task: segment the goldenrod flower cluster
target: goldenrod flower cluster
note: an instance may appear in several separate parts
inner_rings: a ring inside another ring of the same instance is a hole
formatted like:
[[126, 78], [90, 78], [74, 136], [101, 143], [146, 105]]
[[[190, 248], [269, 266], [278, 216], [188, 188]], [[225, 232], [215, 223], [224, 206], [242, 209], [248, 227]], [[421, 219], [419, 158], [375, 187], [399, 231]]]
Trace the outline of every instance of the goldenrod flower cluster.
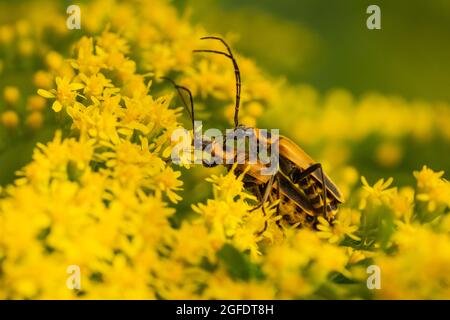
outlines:
[[[394, 187], [392, 178], [371, 182], [360, 176], [355, 168], [346, 164], [347, 157], [337, 155], [328, 163], [347, 199], [332, 222], [319, 217], [316, 229], [299, 229], [284, 222], [273, 203], [258, 207], [255, 196], [244, 189], [243, 174], [236, 174], [234, 166], [229, 172], [203, 170], [198, 174], [172, 164], [169, 157], [172, 148], [171, 133], [182, 126], [182, 109], [168, 86], [164, 86], [159, 77], [168, 75], [192, 90], [200, 117], [215, 123], [232, 119], [234, 92], [234, 72], [229, 61], [220, 56], [194, 55], [191, 50], [207, 46], [199, 38], [207, 33], [200, 27], [194, 27], [166, 1], [135, 1], [123, 3], [110, 0], [97, 0], [81, 9], [86, 12], [83, 27], [87, 33], [72, 44], [70, 58], [54, 50], [44, 50], [45, 68], [34, 73], [33, 80], [38, 90], [26, 99], [30, 114], [26, 123], [36, 130], [45, 124], [35, 113], [47, 112], [55, 116], [58, 127], [51, 141], [37, 144], [30, 162], [19, 171], [14, 182], [0, 189], [0, 298], [79, 299], [304, 299], [313, 298], [450, 299], [450, 184], [444, 177], [444, 172], [436, 172], [426, 166], [410, 174], [417, 182], [403, 187]], [[448, 106], [409, 103], [400, 99], [373, 95], [356, 102], [346, 91], [337, 91], [322, 100], [314, 89], [306, 86], [294, 86], [269, 78], [250, 59], [237, 55], [245, 83], [242, 99], [242, 124], [250, 125], [276, 118], [282, 119], [281, 132], [310, 147], [326, 139], [329, 150], [323, 150], [322, 156], [337, 150], [333, 145], [341, 146], [363, 140], [375, 132], [386, 140], [378, 152], [381, 160], [390, 163], [398, 161], [402, 155], [396, 140], [410, 135], [419, 141], [435, 134], [449, 139]], [[23, 98], [17, 88], [7, 87], [3, 95], [7, 110], [2, 113], [1, 122], [9, 130], [18, 127], [19, 119], [13, 108]], [[59, 19], [42, 19], [41, 24], [69, 38], [62, 16], [49, 9]], [[377, 265], [381, 271], [381, 288], [372, 289], [367, 284], [367, 267]], [[68, 286], [69, 266], [79, 266], [81, 279], [79, 289]], [[1, 45], [11, 43], [15, 33], [3, 26], [0, 32]], [[198, 192], [197, 186], [206, 187], [212, 196], [199, 199], [190, 196]], [[36, 39], [40, 38], [43, 28], [36, 28]], [[218, 49], [218, 44], [208, 43], [208, 48]]]

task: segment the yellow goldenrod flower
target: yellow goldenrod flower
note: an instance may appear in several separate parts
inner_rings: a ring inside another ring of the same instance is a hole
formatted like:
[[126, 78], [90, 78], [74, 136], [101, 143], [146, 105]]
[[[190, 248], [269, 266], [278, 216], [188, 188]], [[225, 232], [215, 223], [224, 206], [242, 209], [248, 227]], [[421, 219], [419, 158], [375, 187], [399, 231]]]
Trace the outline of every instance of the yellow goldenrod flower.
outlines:
[[165, 192], [171, 201], [175, 203], [182, 199], [182, 198], [174, 192], [180, 191], [183, 184], [183, 182], [177, 179], [181, 176], [181, 173], [176, 171], [169, 167], [168, 167], [154, 177], [155, 183], [159, 190]]
[[14, 86], [6, 86], [3, 91], [3, 97], [6, 103], [10, 105], [16, 105], [20, 98], [20, 92], [18, 88]]
[[263, 106], [260, 103], [256, 102], [250, 102], [245, 108], [247, 113], [252, 116], [257, 118], [261, 116], [264, 110]]
[[27, 110], [32, 111], [42, 111], [45, 107], [46, 103], [46, 99], [38, 95], [31, 95], [33, 96], [29, 96], [27, 100]]
[[354, 234], [358, 230], [359, 226], [360, 212], [353, 210], [345, 208], [339, 211], [335, 220], [334, 219], [331, 223], [322, 217], [318, 217], [318, 222], [317, 229], [319, 230], [318, 235], [320, 238], [327, 239], [331, 243], [336, 243], [342, 241], [346, 235], [352, 239], [357, 241], [362, 240]]
[[377, 147], [377, 148], [375, 152], [375, 155], [378, 162], [382, 165], [386, 167], [391, 167], [395, 166], [400, 162], [402, 158], [403, 152], [401, 148], [397, 143], [391, 142], [386, 142]]
[[414, 175], [417, 181], [418, 190], [417, 199], [424, 202], [427, 202], [427, 207], [429, 212], [436, 211], [439, 206], [443, 206], [450, 207], [450, 183], [446, 180], [441, 178], [444, 173], [443, 171], [435, 172], [424, 165], [421, 171], [414, 171]]
[[23, 39], [25, 40], [21, 40], [18, 44], [18, 50], [21, 55], [25, 57], [29, 56], [33, 53], [34, 49], [34, 44], [31, 40], [27, 39]]
[[42, 70], [36, 72], [33, 77], [33, 82], [36, 87], [45, 89], [47, 90], [52, 88], [54, 82], [54, 78], [49, 72], [43, 71]]
[[428, 166], [423, 166], [421, 170], [419, 171], [414, 171], [413, 174], [417, 181], [418, 188], [422, 190], [428, 190], [433, 188], [440, 184], [441, 179], [444, 174], [444, 171], [435, 172], [427, 167]]
[[32, 128], [34, 130], [41, 128], [44, 120], [42, 113], [38, 111], [34, 111], [29, 115], [28, 115], [25, 121], [28, 127]]
[[442, 184], [439, 188], [435, 188], [431, 190], [427, 193], [421, 193], [416, 196], [419, 201], [427, 202], [428, 204], [427, 208], [430, 213], [437, 210], [438, 206], [442, 204], [446, 206], [450, 206], [450, 183], [447, 181], [442, 183]]
[[217, 272], [209, 281], [209, 285], [204, 295], [205, 299], [240, 299], [244, 300], [263, 299], [261, 300], [270, 299], [274, 299], [276, 295], [276, 288], [267, 285], [266, 283], [253, 280], [248, 282], [230, 279], [230, 278], [225, 271], [221, 270], [221, 272]]
[[94, 43], [92, 38], [84, 37], [76, 44], [77, 57], [73, 60], [71, 64], [73, 68], [86, 75], [90, 75], [98, 73], [101, 68], [106, 66], [104, 62], [102, 57], [94, 54]]
[[396, 232], [394, 236], [394, 240], [398, 246], [398, 253], [392, 256], [387, 255], [381, 256], [374, 261], [378, 264], [382, 271], [382, 283], [381, 290], [376, 290], [377, 297], [384, 299], [450, 299], [450, 294], [448, 287], [450, 276], [448, 271], [450, 267], [450, 240], [448, 234], [440, 234], [432, 232], [429, 228], [417, 225], [403, 228]]
[[[372, 252], [363, 250], [357, 250], [351, 247], [347, 247], [347, 252], [349, 256], [349, 264], [356, 264], [366, 259], [374, 257], [376, 255]], [[365, 272], [364, 277], [364, 279], [367, 275]]]
[[[418, 187], [391, 188], [392, 179], [377, 181], [372, 187], [362, 176], [362, 188], [357, 188], [359, 163], [348, 165], [356, 147], [375, 135], [381, 140], [374, 157], [381, 165], [394, 166], [402, 159], [402, 147], [393, 142], [410, 140], [425, 142], [435, 138], [450, 141], [450, 108], [448, 103], [415, 102], [378, 94], [371, 94], [356, 98], [347, 90], [337, 89], [323, 95], [310, 85], [297, 85], [267, 76], [254, 62], [234, 51], [243, 78], [240, 123], [250, 125], [261, 123], [270, 128], [276, 128], [312, 151], [348, 199], [331, 222], [319, 216], [317, 229], [307, 228], [294, 202], [278, 201], [275, 191], [262, 207], [255, 207], [259, 201], [246, 187], [245, 172], [238, 174], [235, 167], [225, 173], [225, 167], [205, 168], [198, 164], [180, 172], [170, 157], [176, 143], [170, 139], [172, 132], [182, 127], [180, 117], [188, 118], [161, 87], [160, 75], [169, 75], [192, 91], [195, 101], [196, 119], [208, 119], [207, 126], [233, 120], [236, 78], [231, 63], [222, 56], [191, 53], [195, 49], [223, 49], [220, 43], [198, 41], [199, 37], [209, 34], [200, 26], [194, 26], [166, 0], [140, 1], [94, 0], [82, 5], [84, 36], [69, 49], [66, 45], [78, 32], [69, 32], [66, 26], [67, 15], [51, 3], [31, 1], [29, 11], [37, 13], [11, 25], [0, 26], [0, 46], [6, 50], [4, 76], [9, 76], [23, 67], [9, 63], [9, 54], [15, 57], [36, 51], [48, 68], [33, 71], [33, 82], [40, 94], [27, 97], [25, 125], [37, 129], [43, 125], [46, 99], [53, 99], [54, 112], [66, 111], [51, 141], [37, 144], [30, 162], [18, 171], [15, 182], [0, 188], [0, 299], [298, 299], [345, 298], [448, 299], [450, 243], [449, 184], [442, 173], [424, 167], [415, 173]], [[16, 142], [15, 136], [26, 138], [30, 130], [6, 131], [19, 125], [19, 112], [0, 110], [1, 131]], [[368, 263], [381, 267], [381, 289], [369, 292], [366, 288]], [[67, 266], [79, 266], [82, 291], [67, 289]], [[180, 154], [181, 159], [191, 160], [192, 148]], [[57, 41], [46, 42], [47, 29], [56, 36]], [[72, 59], [66, 61], [61, 52], [71, 51]], [[356, 283], [350, 286], [343, 277]]]
[[83, 93], [88, 97], [94, 96], [95, 97], [100, 97], [104, 91], [105, 88], [110, 88], [114, 87], [110, 80], [106, 78], [103, 74], [99, 73], [88, 78], [86, 75], [82, 74], [79, 75], [80, 78], [84, 83]]
[[256, 119], [253, 117], [249, 116], [245, 116], [244, 118], [243, 116], [241, 121], [243, 125], [245, 125], [249, 127], [256, 127]]
[[4, 44], [8, 44], [13, 40], [14, 36], [14, 31], [12, 27], [8, 25], [2, 25], [4, 26], [0, 26], [0, 43]]
[[397, 190], [396, 188], [389, 188], [393, 181], [393, 178], [389, 178], [385, 182], [383, 178], [379, 180], [371, 187], [363, 175], [361, 179], [363, 186], [363, 191], [358, 209], [362, 210], [366, 208], [368, 201], [370, 201], [376, 204], [380, 204], [390, 200], [393, 194], [395, 194]]
[[15, 26], [16, 28], [17, 33], [19, 37], [25, 37], [29, 35], [30, 31], [30, 27], [31, 27], [28, 21], [26, 20], [20, 20], [18, 21], [17, 21]]
[[230, 172], [225, 175], [213, 175], [209, 178], [205, 180], [214, 184], [214, 194], [215, 198], [224, 200], [229, 201], [234, 198], [241, 193], [243, 186], [242, 180], [244, 176], [242, 173], [237, 179], [234, 175], [234, 171], [236, 167], [236, 164]]
[[281, 244], [271, 247], [264, 260], [263, 267], [268, 277], [274, 284], [277, 288], [279, 292], [277, 297], [283, 299], [291, 297], [300, 297], [308, 296], [325, 281], [330, 272], [335, 271], [344, 272], [347, 261], [347, 257], [344, 249], [327, 243], [323, 243], [313, 231], [307, 230], [302, 230], [295, 233], [289, 233], [285, 242]]
[[1, 122], [4, 127], [11, 129], [16, 128], [19, 122], [19, 118], [16, 112], [11, 110], [10, 110], [3, 112], [1, 115]]
[[57, 77], [56, 80], [57, 89], [52, 89], [49, 91], [43, 89], [39, 89], [38, 92], [39, 95], [45, 98], [52, 99], [52, 98], [56, 99], [53, 104], [52, 108], [55, 112], [59, 112], [65, 107], [73, 106], [76, 101], [78, 94], [76, 91], [83, 89], [84, 85], [80, 83], [70, 83], [70, 80], [67, 78], [63, 78]]
[[97, 41], [97, 45], [101, 47], [105, 50], [109, 52], [116, 52], [114, 51], [120, 52], [124, 54], [128, 54], [129, 52], [129, 46], [126, 40], [122, 37], [115, 33], [107, 31], [105, 31], [96, 39]]
[[411, 222], [412, 217], [413, 213], [414, 203], [414, 189], [410, 188], [411, 187], [401, 188], [397, 194], [394, 194], [391, 200], [391, 205], [393, 210], [396, 217], [407, 223]]
[[46, 56], [46, 62], [49, 68], [53, 70], [57, 70], [62, 66], [64, 61], [62, 56], [58, 53], [54, 51], [50, 51]]

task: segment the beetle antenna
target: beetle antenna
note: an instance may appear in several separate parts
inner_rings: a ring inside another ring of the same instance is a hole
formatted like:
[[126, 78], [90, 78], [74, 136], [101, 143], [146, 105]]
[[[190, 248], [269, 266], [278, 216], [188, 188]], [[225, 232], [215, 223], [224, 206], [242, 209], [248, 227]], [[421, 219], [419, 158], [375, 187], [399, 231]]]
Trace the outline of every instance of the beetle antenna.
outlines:
[[[187, 87], [181, 86], [176, 84], [171, 78], [165, 77], [159, 77], [162, 79], [168, 81], [173, 85], [182, 101], [184, 107], [191, 119], [192, 125], [192, 129], [194, 133], [194, 123], [195, 119], [194, 112], [194, 105], [192, 93]], [[185, 99], [182, 93], [181, 94], [181, 90], [182, 90], [188, 93], [191, 108], [189, 110], [189, 108]]]
[[240, 106], [241, 86], [241, 77], [239, 67], [230, 47], [222, 38], [218, 37], [210, 36], [200, 38], [201, 40], [205, 40], [209, 39], [216, 40], [220, 41], [226, 48], [228, 53], [220, 51], [214, 50], [193, 50], [193, 52], [205, 52], [219, 54], [224, 55], [232, 61], [234, 69], [236, 82], [236, 97], [235, 108], [234, 121], [235, 129], [237, 128], [239, 123], [238, 119], [238, 115]]

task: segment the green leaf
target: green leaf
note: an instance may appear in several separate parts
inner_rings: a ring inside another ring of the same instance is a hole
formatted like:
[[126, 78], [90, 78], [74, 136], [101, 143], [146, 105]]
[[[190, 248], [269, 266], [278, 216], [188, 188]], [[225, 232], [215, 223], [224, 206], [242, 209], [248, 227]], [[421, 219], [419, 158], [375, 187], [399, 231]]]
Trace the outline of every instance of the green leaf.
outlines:
[[248, 280], [252, 278], [262, 279], [264, 276], [259, 266], [250, 262], [247, 255], [237, 249], [233, 246], [229, 244], [225, 244], [217, 253], [217, 255], [220, 261], [223, 262], [228, 272], [232, 278], [237, 279], [244, 280]]

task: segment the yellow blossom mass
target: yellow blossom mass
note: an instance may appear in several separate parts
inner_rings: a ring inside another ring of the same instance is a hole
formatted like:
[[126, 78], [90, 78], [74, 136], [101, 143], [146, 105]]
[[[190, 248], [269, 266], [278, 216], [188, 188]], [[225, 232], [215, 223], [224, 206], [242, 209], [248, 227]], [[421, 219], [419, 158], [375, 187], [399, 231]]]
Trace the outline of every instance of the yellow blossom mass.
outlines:
[[[323, 95], [311, 86], [295, 84], [269, 75], [252, 59], [235, 51], [243, 79], [241, 118], [242, 124], [281, 128], [282, 134], [311, 149], [345, 194], [346, 202], [339, 207], [335, 219], [329, 221], [320, 215], [312, 228], [289, 224], [289, 215], [297, 214], [296, 208], [278, 200], [259, 205], [257, 196], [245, 188], [245, 172], [238, 172], [235, 165], [229, 170], [177, 164], [169, 158], [173, 149], [172, 132], [191, 124], [177, 93], [160, 78], [167, 75], [192, 91], [197, 116], [208, 126], [232, 124], [235, 94], [235, 74], [231, 62], [224, 57], [191, 52], [195, 49], [220, 49], [217, 44], [198, 40], [209, 33], [179, 13], [170, 2], [162, 0], [121, 2], [112, 0], [98, 0], [83, 3], [83, 29], [75, 36], [65, 28], [65, 16], [53, 5], [31, 1], [35, 10], [46, 13], [15, 24], [0, 23], [0, 46], [9, 56], [0, 54], [1, 73], [17, 73], [11, 57], [33, 58], [27, 78], [26, 88], [13, 84], [1, 87], [0, 117], [0, 159], [5, 168], [16, 156], [14, 143], [27, 141], [33, 153], [0, 188], [0, 299], [401, 299], [450, 299], [450, 184], [444, 171], [420, 165], [405, 174], [400, 183], [392, 170], [376, 175], [358, 167], [356, 157], [371, 158], [381, 168], [397, 169], [408, 155], [407, 138], [418, 144], [436, 137], [449, 142], [450, 110], [446, 103], [417, 103], [375, 93], [356, 98], [342, 88]], [[378, 265], [382, 271], [381, 288], [372, 291], [366, 284], [368, 266]], [[75, 288], [68, 285], [73, 265], [79, 269], [80, 286]], [[46, 42], [44, 35], [49, 28], [60, 43]], [[372, 140], [372, 150], [363, 149]]]

